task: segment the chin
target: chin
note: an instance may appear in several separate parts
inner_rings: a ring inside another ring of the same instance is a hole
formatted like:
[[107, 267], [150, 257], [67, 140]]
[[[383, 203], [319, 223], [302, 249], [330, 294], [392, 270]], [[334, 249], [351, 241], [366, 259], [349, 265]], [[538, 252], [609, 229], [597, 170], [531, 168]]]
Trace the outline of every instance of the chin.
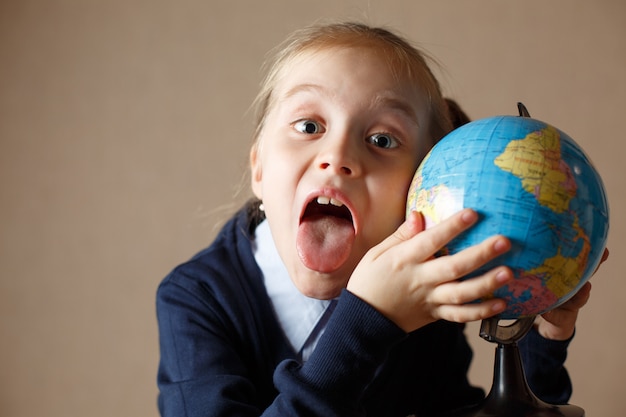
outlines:
[[312, 298], [325, 300], [335, 298], [339, 296], [343, 288], [347, 287], [347, 278], [342, 278], [345, 276], [349, 277], [349, 274], [336, 274], [322, 273], [313, 271], [309, 271], [303, 275], [293, 280], [294, 284], [301, 293], [306, 296]]

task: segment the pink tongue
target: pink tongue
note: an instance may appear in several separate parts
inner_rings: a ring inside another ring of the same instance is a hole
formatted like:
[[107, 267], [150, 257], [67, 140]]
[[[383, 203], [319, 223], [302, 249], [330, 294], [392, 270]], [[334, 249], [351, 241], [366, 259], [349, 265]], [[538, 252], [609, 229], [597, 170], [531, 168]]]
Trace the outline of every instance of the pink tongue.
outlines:
[[310, 269], [325, 273], [332, 272], [340, 268], [350, 255], [355, 236], [354, 229], [351, 221], [333, 216], [312, 216], [303, 220], [298, 231], [296, 244], [299, 256], [304, 265]]

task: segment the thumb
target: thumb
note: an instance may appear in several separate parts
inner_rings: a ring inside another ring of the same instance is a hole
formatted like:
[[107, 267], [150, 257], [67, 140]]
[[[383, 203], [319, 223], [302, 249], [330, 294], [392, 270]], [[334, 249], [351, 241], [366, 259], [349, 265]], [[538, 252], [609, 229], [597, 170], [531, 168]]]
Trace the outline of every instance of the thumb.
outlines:
[[407, 241], [424, 230], [425, 224], [422, 214], [416, 211], [411, 211], [404, 222], [398, 227], [394, 233], [385, 239], [379, 244], [373, 248], [375, 250], [374, 257], [376, 257], [393, 247]]

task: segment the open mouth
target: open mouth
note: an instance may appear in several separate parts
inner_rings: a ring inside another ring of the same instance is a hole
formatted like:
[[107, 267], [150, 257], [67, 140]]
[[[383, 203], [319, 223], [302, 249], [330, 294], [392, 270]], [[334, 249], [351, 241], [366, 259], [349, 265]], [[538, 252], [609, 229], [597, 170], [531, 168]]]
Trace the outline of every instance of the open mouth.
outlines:
[[302, 220], [304, 219], [322, 216], [330, 216], [345, 220], [353, 224], [353, 219], [350, 210], [341, 201], [325, 196], [318, 196], [308, 203], [302, 216]]
[[300, 221], [296, 241], [298, 255], [305, 266], [309, 269], [324, 273], [329, 273], [341, 268], [350, 256], [356, 235], [356, 229], [351, 211], [342, 201], [324, 195], [313, 197], [306, 206]]

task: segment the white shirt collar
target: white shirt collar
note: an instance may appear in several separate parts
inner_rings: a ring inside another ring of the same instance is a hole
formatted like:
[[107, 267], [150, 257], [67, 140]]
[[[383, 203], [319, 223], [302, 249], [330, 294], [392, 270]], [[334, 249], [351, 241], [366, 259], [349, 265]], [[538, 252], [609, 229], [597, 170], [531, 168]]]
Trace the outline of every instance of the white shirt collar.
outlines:
[[[252, 247], [255, 259], [263, 274], [265, 286], [271, 301], [278, 320], [287, 338], [296, 352], [300, 353], [332, 300], [322, 300], [306, 297], [296, 288], [288, 274], [287, 270], [278, 253], [272, 237], [268, 222], [264, 221], [257, 226], [255, 233], [255, 239]], [[316, 343], [316, 338], [308, 343]]]

